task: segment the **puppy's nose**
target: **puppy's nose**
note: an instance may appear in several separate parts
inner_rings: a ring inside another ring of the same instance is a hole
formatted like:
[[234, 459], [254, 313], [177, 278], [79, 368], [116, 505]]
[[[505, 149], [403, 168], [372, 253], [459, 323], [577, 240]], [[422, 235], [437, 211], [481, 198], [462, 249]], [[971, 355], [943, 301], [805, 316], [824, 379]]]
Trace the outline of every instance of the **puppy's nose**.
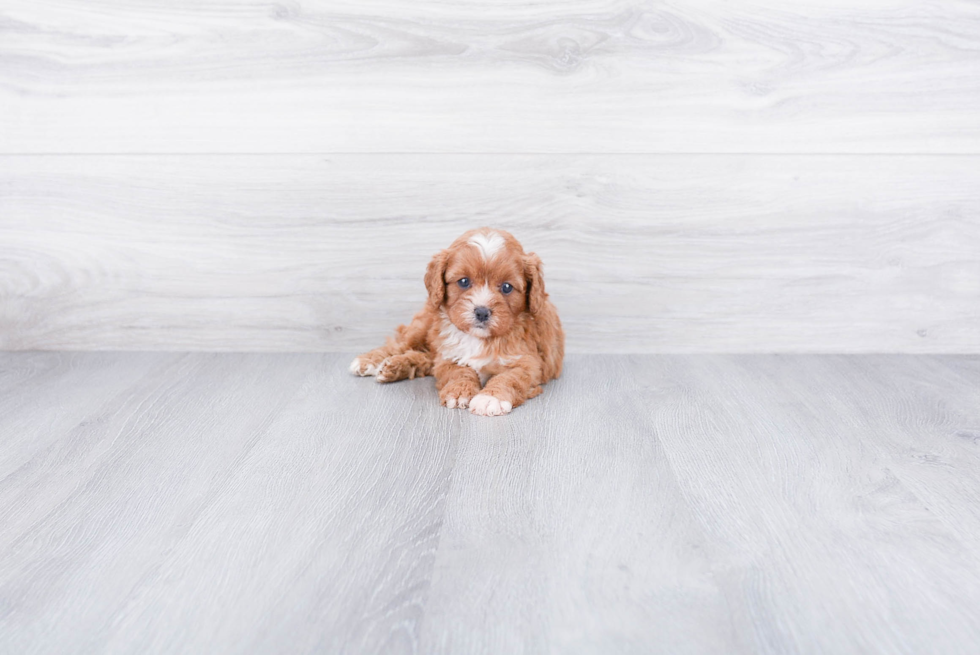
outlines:
[[486, 307], [476, 307], [474, 310], [474, 315], [477, 321], [481, 323], [485, 323], [490, 319], [491, 311]]

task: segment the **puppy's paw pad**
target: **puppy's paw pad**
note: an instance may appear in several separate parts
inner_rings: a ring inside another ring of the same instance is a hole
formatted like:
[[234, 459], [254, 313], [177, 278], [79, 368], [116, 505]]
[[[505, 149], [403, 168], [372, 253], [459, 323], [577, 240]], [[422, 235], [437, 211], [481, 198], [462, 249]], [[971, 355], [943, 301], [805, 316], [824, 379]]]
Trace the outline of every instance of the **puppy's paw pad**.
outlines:
[[512, 403], [506, 401], [502, 401], [495, 397], [488, 394], [481, 393], [472, 398], [469, 405], [470, 412], [474, 414], [484, 416], [497, 416], [509, 413], [512, 409]]

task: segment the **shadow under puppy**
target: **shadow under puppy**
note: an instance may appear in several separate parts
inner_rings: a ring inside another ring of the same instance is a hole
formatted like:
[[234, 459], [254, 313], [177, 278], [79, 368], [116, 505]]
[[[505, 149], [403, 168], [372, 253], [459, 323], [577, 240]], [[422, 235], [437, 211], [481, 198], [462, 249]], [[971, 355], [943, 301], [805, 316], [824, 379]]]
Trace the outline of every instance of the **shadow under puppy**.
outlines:
[[506, 231], [483, 228], [465, 233], [431, 260], [424, 278], [429, 300], [408, 325], [401, 325], [385, 345], [355, 358], [349, 370], [360, 376], [373, 375], [380, 383], [434, 375], [442, 404], [450, 408], [468, 408], [472, 413], [487, 416], [502, 415], [542, 392], [542, 385], [561, 374], [564, 350], [564, 335], [558, 315], [545, 290], [541, 260], [535, 253], [525, 253], [520, 243]]

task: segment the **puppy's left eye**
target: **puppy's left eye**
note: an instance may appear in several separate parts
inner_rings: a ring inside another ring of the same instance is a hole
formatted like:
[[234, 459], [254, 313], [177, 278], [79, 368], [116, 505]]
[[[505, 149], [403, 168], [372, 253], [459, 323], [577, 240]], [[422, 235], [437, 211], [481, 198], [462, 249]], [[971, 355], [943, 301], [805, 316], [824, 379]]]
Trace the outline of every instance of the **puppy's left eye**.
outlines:
[[509, 294], [513, 291], [513, 287], [510, 283], [506, 282], [501, 285], [501, 291], [504, 295], [508, 295]]

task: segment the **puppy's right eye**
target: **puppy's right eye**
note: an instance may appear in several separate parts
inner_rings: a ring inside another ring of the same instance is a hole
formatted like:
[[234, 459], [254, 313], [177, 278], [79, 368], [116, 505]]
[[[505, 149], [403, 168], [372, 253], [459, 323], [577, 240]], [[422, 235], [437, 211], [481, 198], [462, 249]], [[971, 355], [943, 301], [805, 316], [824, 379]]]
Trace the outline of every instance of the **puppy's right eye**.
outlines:
[[469, 288], [471, 286], [471, 282], [468, 278], [464, 277], [464, 278], [459, 279], [457, 283], [460, 288], [465, 289]]

